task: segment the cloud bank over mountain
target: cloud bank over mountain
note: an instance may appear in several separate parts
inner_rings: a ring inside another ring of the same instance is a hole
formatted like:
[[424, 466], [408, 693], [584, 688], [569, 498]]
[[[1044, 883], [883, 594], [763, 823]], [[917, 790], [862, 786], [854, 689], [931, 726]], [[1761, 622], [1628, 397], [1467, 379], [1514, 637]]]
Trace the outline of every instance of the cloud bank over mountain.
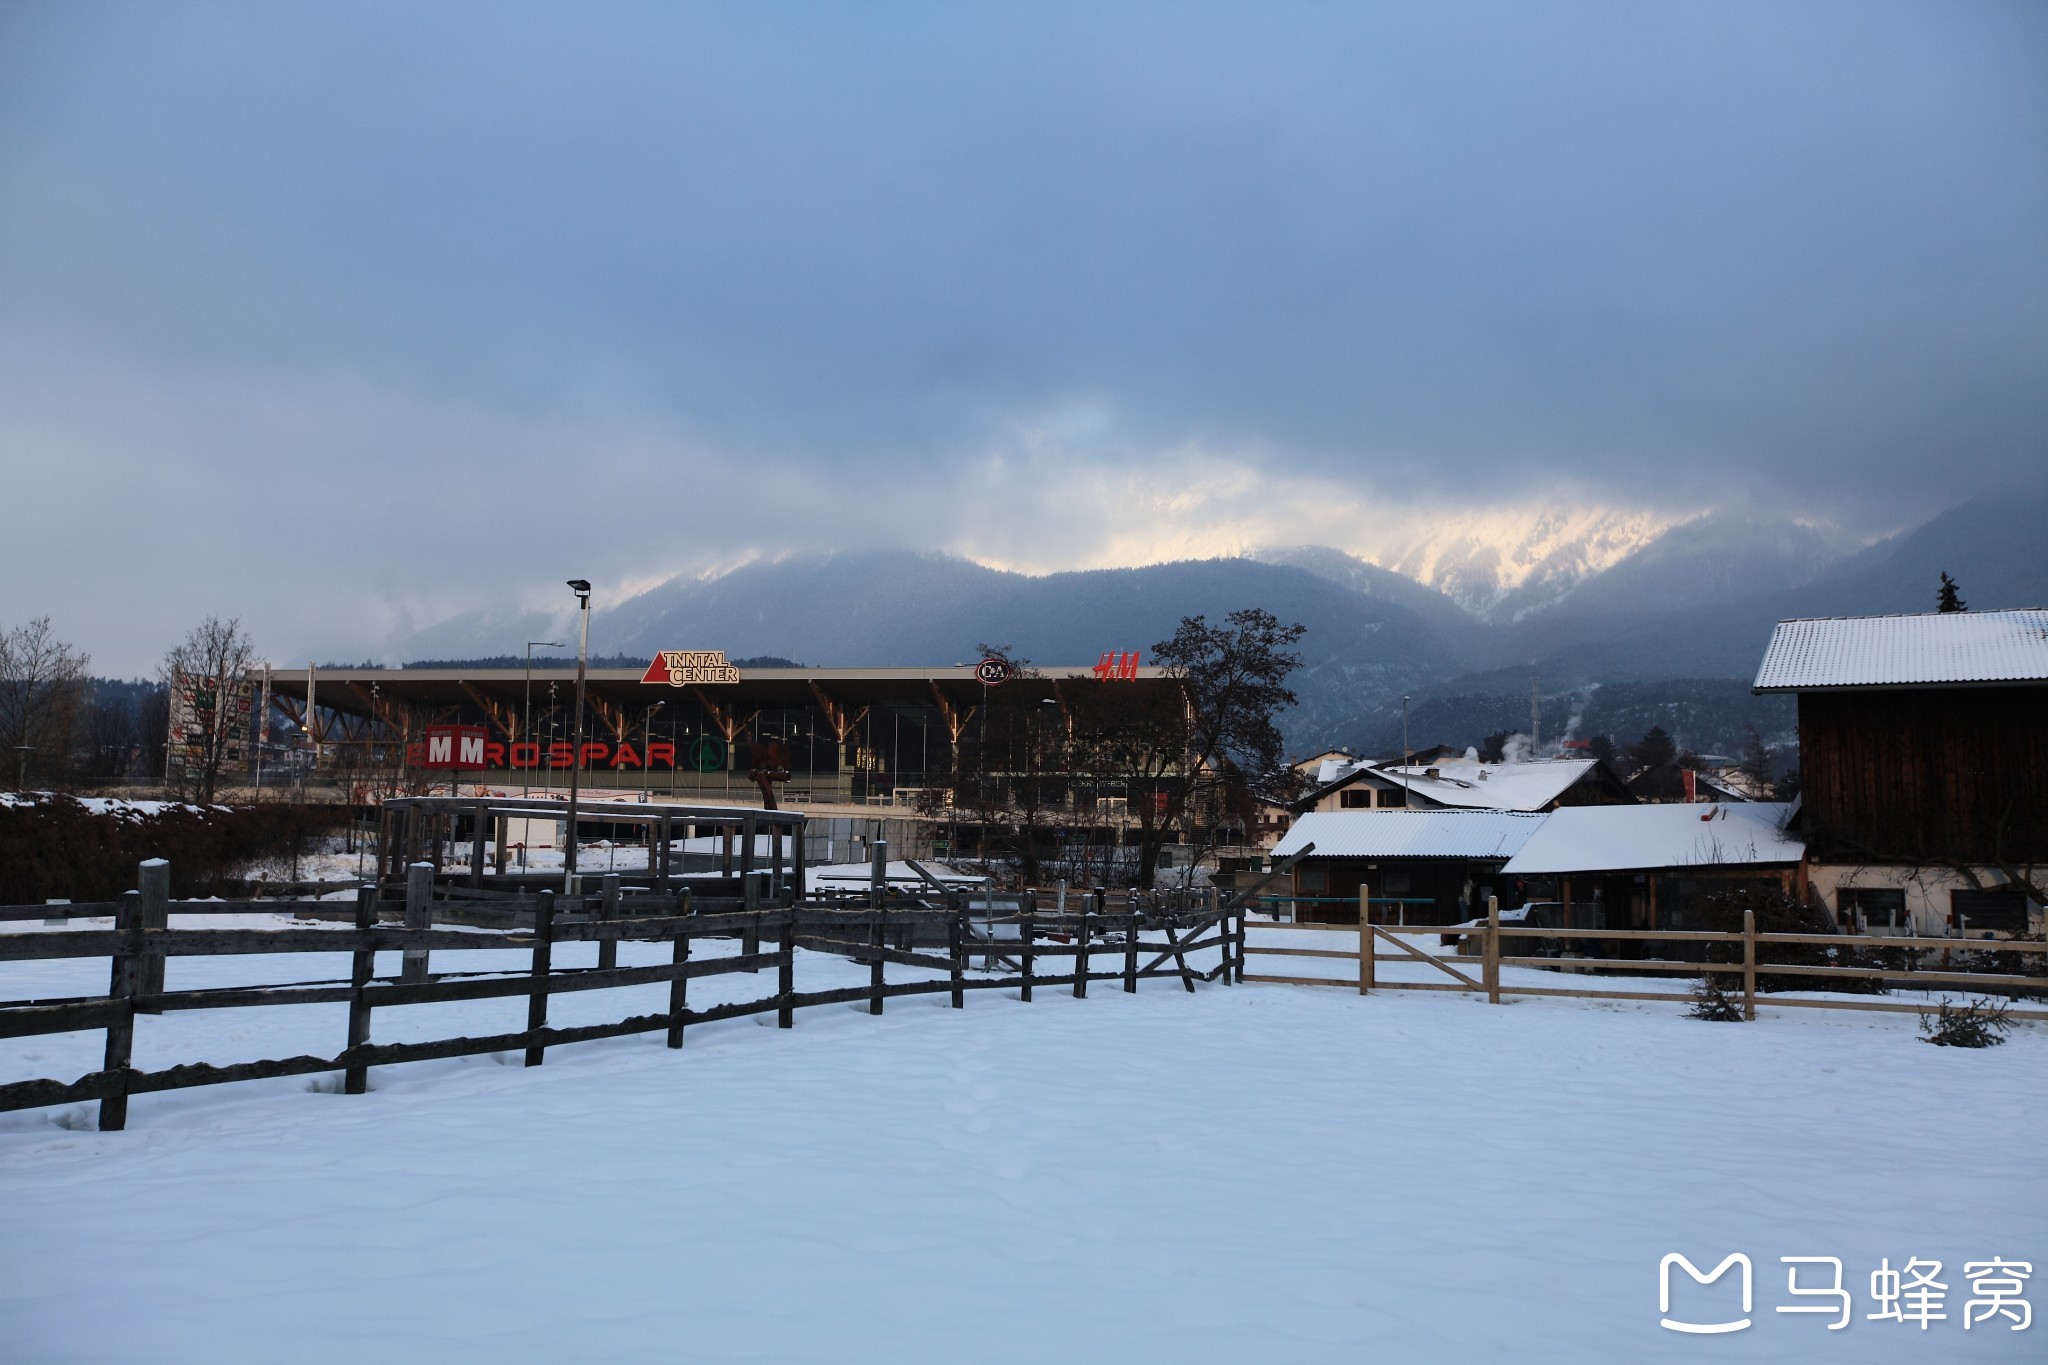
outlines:
[[[1867, 540], [2040, 466], [2048, 446], [2048, 83], [2048, 13], [2033, 5], [1059, 6], [435, 5], [11, 5], [0, 18], [0, 441], [11, 509], [0, 620], [48, 613], [110, 668], [143, 668], [200, 613], [241, 613], [278, 658], [373, 653], [464, 609], [554, 609], [571, 575], [625, 590], [763, 555], [903, 547], [1043, 573], [1310, 543], [1407, 567], [1487, 610], [1559, 588], [1698, 512], [1792, 511]], [[1402, 539], [1422, 524], [1467, 528], [1463, 541]]]

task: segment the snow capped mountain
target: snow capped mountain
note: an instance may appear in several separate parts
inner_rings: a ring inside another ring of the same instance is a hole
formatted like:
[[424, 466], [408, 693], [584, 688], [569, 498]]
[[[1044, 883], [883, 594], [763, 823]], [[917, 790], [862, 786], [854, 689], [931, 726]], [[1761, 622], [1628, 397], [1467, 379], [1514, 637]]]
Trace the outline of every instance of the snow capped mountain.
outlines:
[[1511, 619], [1561, 597], [1583, 582], [1642, 549], [1683, 518], [1640, 510], [1555, 505], [1489, 509], [1418, 519], [1410, 524], [1386, 528], [1377, 545], [1360, 552], [1367, 561], [1437, 589], [1471, 612], [1492, 619]]

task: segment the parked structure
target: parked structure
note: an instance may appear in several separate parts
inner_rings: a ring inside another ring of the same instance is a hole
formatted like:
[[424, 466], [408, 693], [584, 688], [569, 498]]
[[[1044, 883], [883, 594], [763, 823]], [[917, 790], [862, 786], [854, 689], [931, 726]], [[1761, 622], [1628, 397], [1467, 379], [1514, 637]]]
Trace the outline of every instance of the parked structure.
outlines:
[[1753, 690], [1797, 694], [1803, 802], [1799, 827], [1810, 850], [1812, 885], [1845, 925], [1912, 928], [1921, 933], [2021, 930], [2041, 914], [2041, 866], [2048, 861], [2048, 609], [1788, 620], [1776, 626]]
[[1646, 804], [1622, 807], [1574, 807], [1550, 812], [1501, 870], [1512, 891], [1503, 907], [1537, 899], [1561, 902], [1563, 927], [1598, 929], [1685, 929], [1687, 916], [1708, 893], [1744, 886], [1764, 886], [1802, 897], [1805, 844], [1788, 830], [1795, 804], [1753, 803]]
[[1470, 758], [1444, 756], [1403, 764], [1354, 759], [1327, 759], [1319, 769], [1316, 789], [1298, 804], [1299, 810], [1323, 812], [1384, 809], [1451, 809], [1538, 812], [1576, 805], [1628, 804], [1637, 800], [1611, 769], [1596, 759], [1545, 760], [1516, 763], [1489, 763]]
[[1547, 818], [1542, 814], [1438, 809], [1320, 812], [1303, 815], [1275, 849], [1275, 857], [1289, 857], [1313, 844], [1313, 851], [1293, 866], [1290, 907], [1297, 922], [1357, 923], [1359, 887], [1367, 886], [1374, 901], [1400, 901], [1399, 910], [1384, 917], [1390, 922], [1439, 925], [1467, 919], [1493, 894], [1509, 905], [1509, 888], [1500, 870]]

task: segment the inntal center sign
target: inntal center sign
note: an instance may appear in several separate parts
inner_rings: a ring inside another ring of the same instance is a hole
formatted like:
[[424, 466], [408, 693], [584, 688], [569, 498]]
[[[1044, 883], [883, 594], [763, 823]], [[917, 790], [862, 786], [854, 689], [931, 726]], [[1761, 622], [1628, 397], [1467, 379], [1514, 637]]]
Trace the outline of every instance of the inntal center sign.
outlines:
[[724, 650], [663, 650], [653, 660], [641, 680], [643, 684], [666, 684], [673, 687], [707, 684], [735, 684], [741, 681], [740, 670], [728, 664]]

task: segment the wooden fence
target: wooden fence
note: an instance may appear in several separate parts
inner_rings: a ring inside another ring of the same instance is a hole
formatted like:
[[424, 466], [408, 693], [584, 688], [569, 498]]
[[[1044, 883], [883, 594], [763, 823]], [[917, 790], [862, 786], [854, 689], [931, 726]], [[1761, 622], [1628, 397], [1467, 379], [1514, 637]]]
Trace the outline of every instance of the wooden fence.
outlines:
[[[1463, 925], [1404, 926], [1375, 923], [1363, 896], [1355, 949], [1242, 944], [1239, 955], [1337, 960], [1356, 964], [1356, 976], [1336, 978], [1241, 973], [1241, 981], [1279, 984], [1354, 987], [1361, 995], [1376, 990], [1445, 990], [1484, 994], [1491, 1004], [1510, 996], [1691, 1002], [1693, 993], [1503, 983], [1501, 967], [1526, 967], [1578, 973], [1643, 973], [1666, 977], [1738, 978], [1744, 1018], [1754, 1020], [1759, 978], [1813, 978], [1822, 991], [1827, 980], [1929, 988], [1956, 987], [1991, 995], [2034, 996], [2048, 992], [2048, 977], [1920, 967], [1916, 959], [1921, 952], [2019, 954], [2048, 952], [2048, 943], [2027, 940], [1931, 938], [1757, 931], [1753, 912], [1744, 911], [1742, 928], [1731, 932], [1527, 927], [1501, 921], [1497, 903], [1490, 901], [1485, 920]], [[1698, 943], [1722, 962], [1665, 958], [1520, 956], [1504, 953], [1503, 946], [1521, 940], [1574, 942]], [[1834, 948], [1847, 955], [1897, 959], [1898, 966], [1831, 965], [1761, 960], [1761, 950], [1777, 945]], [[1920, 1013], [1926, 1006], [1867, 997], [1845, 1000], [1808, 1000], [1771, 992], [1766, 998], [1774, 1006]], [[1379, 963], [1423, 964], [1449, 980], [1381, 980]], [[1251, 921], [1238, 931], [1331, 934], [1351, 927]], [[1430, 937], [1476, 944], [1477, 952], [1429, 953], [1409, 940]], [[2048, 1019], [2048, 1010], [2011, 1009], [2012, 1018]]]
[[[74, 1080], [38, 1079], [0, 1085], [0, 1111], [98, 1100], [103, 1132], [124, 1127], [129, 1096], [244, 1080], [341, 1072], [345, 1094], [365, 1092], [369, 1067], [523, 1049], [527, 1066], [540, 1066], [549, 1047], [658, 1031], [678, 1049], [689, 1025], [772, 1012], [786, 1029], [802, 1007], [865, 1002], [873, 1015], [891, 998], [946, 991], [959, 1009], [969, 991], [1066, 989], [1083, 998], [1092, 982], [1116, 982], [1132, 993], [1142, 980], [1172, 978], [1192, 993], [1198, 981], [1242, 980], [1242, 912], [1211, 901], [1077, 892], [1042, 907], [1038, 893], [1012, 894], [1001, 913], [952, 892], [918, 896], [875, 889], [863, 905], [852, 897], [768, 908], [694, 903], [689, 892], [621, 897], [614, 877], [599, 896], [540, 895], [457, 906], [464, 914], [492, 913], [524, 926], [508, 931], [432, 927], [430, 916], [452, 903], [426, 901], [432, 869], [418, 867], [402, 924], [380, 924], [376, 888], [361, 887], [346, 928], [171, 928], [175, 915], [334, 914], [336, 902], [172, 902], [167, 864], [144, 863], [138, 889], [108, 904], [0, 907], [0, 920], [114, 916], [115, 928], [0, 933], [0, 962], [107, 957], [112, 964], [105, 996], [0, 1003], [0, 1039], [83, 1030], [105, 1030], [104, 1065]], [[222, 1065], [190, 1063], [152, 1072], [131, 1065], [138, 1017], [177, 1011], [346, 1002], [346, 1043], [333, 1057], [303, 1055]], [[350, 952], [349, 979], [268, 986], [165, 990], [164, 963], [169, 957]], [[521, 996], [529, 1001], [523, 1030], [409, 1043], [373, 1043], [372, 1018], [382, 1008]], [[663, 983], [670, 987], [665, 1009], [597, 1025], [562, 1027], [548, 1023], [548, 1001], [556, 994]], [[864, 985], [802, 992], [795, 979], [799, 946], [852, 959], [871, 968]], [[691, 1008], [687, 984], [710, 976], [775, 971], [774, 991], [746, 1001]], [[525, 965], [494, 972], [431, 973], [431, 954], [459, 949], [525, 953]], [[668, 963], [617, 967], [617, 943], [672, 943]], [[595, 968], [561, 968], [552, 963], [556, 943], [597, 942]], [[692, 944], [710, 938], [738, 940], [737, 954], [692, 958]], [[402, 953], [400, 976], [376, 976], [376, 954]], [[1219, 948], [1222, 960], [1205, 972], [1189, 965], [1189, 954]], [[890, 965], [931, 973], [920, 979], [887, 980]]]

